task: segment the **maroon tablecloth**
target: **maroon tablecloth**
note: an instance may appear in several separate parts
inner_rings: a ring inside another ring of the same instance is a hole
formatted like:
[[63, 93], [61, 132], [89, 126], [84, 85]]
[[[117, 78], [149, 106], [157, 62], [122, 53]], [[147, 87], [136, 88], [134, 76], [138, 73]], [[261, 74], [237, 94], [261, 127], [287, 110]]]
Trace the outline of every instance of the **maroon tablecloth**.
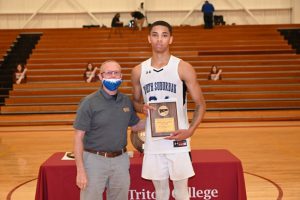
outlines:
[[[192, 153], [193, 164], [196, 175], [189, 180], [190, 199], [217, 200], [246, 200], [246, 192], [242, 166], [240, 160], [228, 151], [226, 150], [194, 150]], [[76, 171], [75, 162], [72, 160], [61, 160], [64, 154], [65, 153], [59, 152], [54, 154], [41, 165], [39, 172], [35, 200], [79, 200], [79, 190], [76, 185]], [[131, 160], [130, 172], [131, 176], [131, 185], [129, 193], [129, 199], [146, 199], [144, 200], [155, 199], [154, 189], [151, 182], [141, 178], [141, 171], [142, 157], [139, 153], [135, 152], [135, 156]]]

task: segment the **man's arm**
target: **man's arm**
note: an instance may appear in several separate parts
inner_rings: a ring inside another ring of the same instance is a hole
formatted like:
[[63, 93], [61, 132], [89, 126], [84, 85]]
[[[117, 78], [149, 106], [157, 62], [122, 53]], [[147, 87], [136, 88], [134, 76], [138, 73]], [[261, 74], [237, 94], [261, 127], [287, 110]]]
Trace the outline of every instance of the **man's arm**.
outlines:
[[87, 185], [87, 178], [86, 173], [84, 168], [83, 159], [83, 139], [85, 132], [86, 131], [83, 131], [75, 129], [74, 142], [74, 150], [75, 160], [77, 171], [76, 183], [79, 188], [84, 190]]
[[184, 61], [181, 61], [179, 65], [179, 70], [178, 68], [179, 75], [182, 81], [184, 81], [193, 100], [195, 104], [195, 109], [192, 120], [188, 130], [181, 130], [175, 131], [173, 135], [166, 138], [169, 139], [182, 140], [187, 138], [193, 135], [194, 131], [195, 131], [202, 120], [203, 119], [206, 108], [206, 104], [203, 95], [202, 91], [198, 82], [196, 73], [193, 67], [188, 63]]

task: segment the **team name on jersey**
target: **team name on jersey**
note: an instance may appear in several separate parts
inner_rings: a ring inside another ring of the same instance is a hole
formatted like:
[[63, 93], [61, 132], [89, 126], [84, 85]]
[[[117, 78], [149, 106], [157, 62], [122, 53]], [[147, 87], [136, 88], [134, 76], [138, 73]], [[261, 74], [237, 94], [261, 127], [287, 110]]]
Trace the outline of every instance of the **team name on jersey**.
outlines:
[[157, 91], [166, 91], [174, 93], [176, 93], [176, 89], [177, 85], [173, 83], [167, 82], [151, 82], [143, 86], [143, 88], [145, 95], [150, 92]]

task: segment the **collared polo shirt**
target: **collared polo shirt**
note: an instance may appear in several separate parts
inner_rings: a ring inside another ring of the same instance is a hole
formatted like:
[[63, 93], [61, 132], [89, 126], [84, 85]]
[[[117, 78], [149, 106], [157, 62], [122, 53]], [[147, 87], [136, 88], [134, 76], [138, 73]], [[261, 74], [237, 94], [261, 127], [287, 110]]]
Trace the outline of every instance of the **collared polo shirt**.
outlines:
[[140, 120], [136, 114], [133, 107], [132, 103], [129, 97], [123, 94], [118, 92], [116, 100], [113, 96], [107, 94], [102, 88], [100, 90], [89, 95], [82, 100], [77, 111], [76, 118], [74, 122], [73, 127], [78, 130], [85, 131], [84, 139], [83, 140], [84, 148], [89, 149], [100, 151], [105, 151], [109, 152], [118, 151], [126, 147], [127, 143], [127, 130], [128, 126], [132, 126], [137, 124]]

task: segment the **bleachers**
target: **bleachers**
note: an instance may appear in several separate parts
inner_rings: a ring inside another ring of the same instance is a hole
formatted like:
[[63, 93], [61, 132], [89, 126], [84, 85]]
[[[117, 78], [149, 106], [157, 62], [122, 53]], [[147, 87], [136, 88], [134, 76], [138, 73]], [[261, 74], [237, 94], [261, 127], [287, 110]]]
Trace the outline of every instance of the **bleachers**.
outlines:
[[0, 57], [1, 55], [0, 61], [3, 60], [3, 55], [4, 57], [7, 51], [10, 47], [13, 42], [16, 38], [19, 32], [20, 31], [12, 30], [0, 30], [0, 39], [1, 37], [0, 44]]
[[[189, 62], [194, 66], [206, 100], [208, 111], [267, 110], [300, 109], [300, 58], [277, 30], [278, 26], [231, 26], [217, 27], [211, 30], [205, 30], [200, 27], [174, 27], [174, 42], [171, 48], [171, 53]], [[27, 63], [27, 83], [22, 85], [15, 85], [5, 102], [5, 106], [1, 107], [1, 114], [59, 113], [75, 113], [79, 101], [83, 97], [99, 88], [100, 83], [84, 83], [83, 78], [86, 63], [91, 62], [97, 65], [108, 59], [117, 60], [123, 68], [123, 77], [125, 81], [122, 83], [121, 92], [131, 95], [130, 73], [132, 68], [151, 55], [151, 49], [147, 41], [147, 29], [140, 32], [124, 29], [121, 37], [117, 33], [108, 38], [109, 29], [51, 29], [47, 30], [40, 30], [44, 33]], [[212, 65], [216, 65], [223, 70], [221, 81], [209, 81], [207, 78]], [[193, 110], [195, 105], [189, 100], [188, 109]]]
[[9, 69], [4, 66], [4, 59], [11, 47], [11, 46], [16, 39], [17, 36], [19, 31], [11, 30], [0, 30], [0, 106], [4, 104], [4, 99], [8, 97], [8, 91], [10, 88], [9, 83], [8, 85], [10, 77], [6, 75], [10, 73], [6, 73], [11, 69]]

